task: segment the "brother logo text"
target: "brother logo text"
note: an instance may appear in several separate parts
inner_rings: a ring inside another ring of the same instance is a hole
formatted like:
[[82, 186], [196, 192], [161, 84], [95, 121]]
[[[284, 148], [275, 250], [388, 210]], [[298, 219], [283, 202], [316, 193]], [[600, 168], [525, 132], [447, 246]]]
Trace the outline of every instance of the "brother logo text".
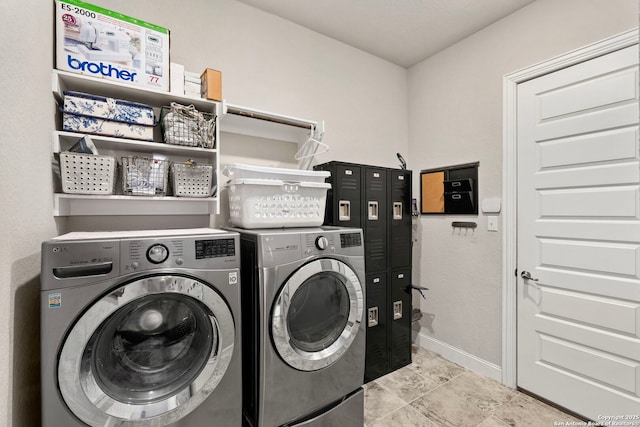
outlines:
[[79, 61], [68, 54], [67, 61], [69, 67], [74, 70], [87, 71], [93, 74], [101, 74], [102, 76], [113, 77], [125, 81], [129, 81], [133, 82], [137, 73], [133, 72], [133, 73], [126, 70], [120, 70], [109, 64], [91, 62], [87, 61]]

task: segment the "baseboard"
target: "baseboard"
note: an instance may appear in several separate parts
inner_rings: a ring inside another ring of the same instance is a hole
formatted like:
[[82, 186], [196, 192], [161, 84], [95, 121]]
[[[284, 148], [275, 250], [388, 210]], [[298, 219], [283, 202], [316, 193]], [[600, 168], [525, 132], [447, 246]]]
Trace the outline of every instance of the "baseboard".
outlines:
[[455, 347], [427, 335], [419, 333], [415, 343], [421, 347], [439, 354], [443, 357], [468, 369], [482, 375], [502, 383], [502, 371], [501, 367]]

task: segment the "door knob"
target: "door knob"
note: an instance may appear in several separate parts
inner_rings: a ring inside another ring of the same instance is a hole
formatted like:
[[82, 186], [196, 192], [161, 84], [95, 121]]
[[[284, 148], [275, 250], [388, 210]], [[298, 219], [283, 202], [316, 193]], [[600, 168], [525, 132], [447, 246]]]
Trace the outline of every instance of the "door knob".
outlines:
[[522, 271], [520, 277], [526, 280], [534, 281], [538, 281], [540, 279], [534, 278], [532, 277], [530, 272], [526, 271]]

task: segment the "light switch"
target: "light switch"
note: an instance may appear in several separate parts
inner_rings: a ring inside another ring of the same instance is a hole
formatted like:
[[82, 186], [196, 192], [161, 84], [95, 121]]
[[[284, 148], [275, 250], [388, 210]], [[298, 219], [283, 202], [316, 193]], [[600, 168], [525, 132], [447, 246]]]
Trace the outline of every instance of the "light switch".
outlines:
[[498, 230], [498, 216], [489, 216], [487, 217], [488, 221], [488, 231], [493, 231], [497, 232]]

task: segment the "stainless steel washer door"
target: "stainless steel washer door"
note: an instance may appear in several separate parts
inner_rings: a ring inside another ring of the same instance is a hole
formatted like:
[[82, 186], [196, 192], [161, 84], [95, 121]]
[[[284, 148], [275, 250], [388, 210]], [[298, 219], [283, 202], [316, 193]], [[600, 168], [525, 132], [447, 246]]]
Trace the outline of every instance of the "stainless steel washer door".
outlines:
[[227, 369], [233, 355], [235, 328], [232, 315], [226, 303], [218, 293], [204, 283], [194, 278], [170, 275], [145, 277], [119, 287], [92, 305], [75, 323], [62, 347], [58, 367], [58, 382], [63, 399], [75, 415], [89, 425], [164, 425], [176, 421], [191, 412], [213, 392]]
[[347, 351], [358, 333], [362, 320], [364, 301], [362, 286], [356, 274], [346, 263], [333, 259], [317, 259], [305, 265], [294, 272], [282, 287], [273, 306], [271, 328], [274, 344], [278, 353], [286, 363], [300, 371], [313, 371], [322, 369], [334, 363]]

